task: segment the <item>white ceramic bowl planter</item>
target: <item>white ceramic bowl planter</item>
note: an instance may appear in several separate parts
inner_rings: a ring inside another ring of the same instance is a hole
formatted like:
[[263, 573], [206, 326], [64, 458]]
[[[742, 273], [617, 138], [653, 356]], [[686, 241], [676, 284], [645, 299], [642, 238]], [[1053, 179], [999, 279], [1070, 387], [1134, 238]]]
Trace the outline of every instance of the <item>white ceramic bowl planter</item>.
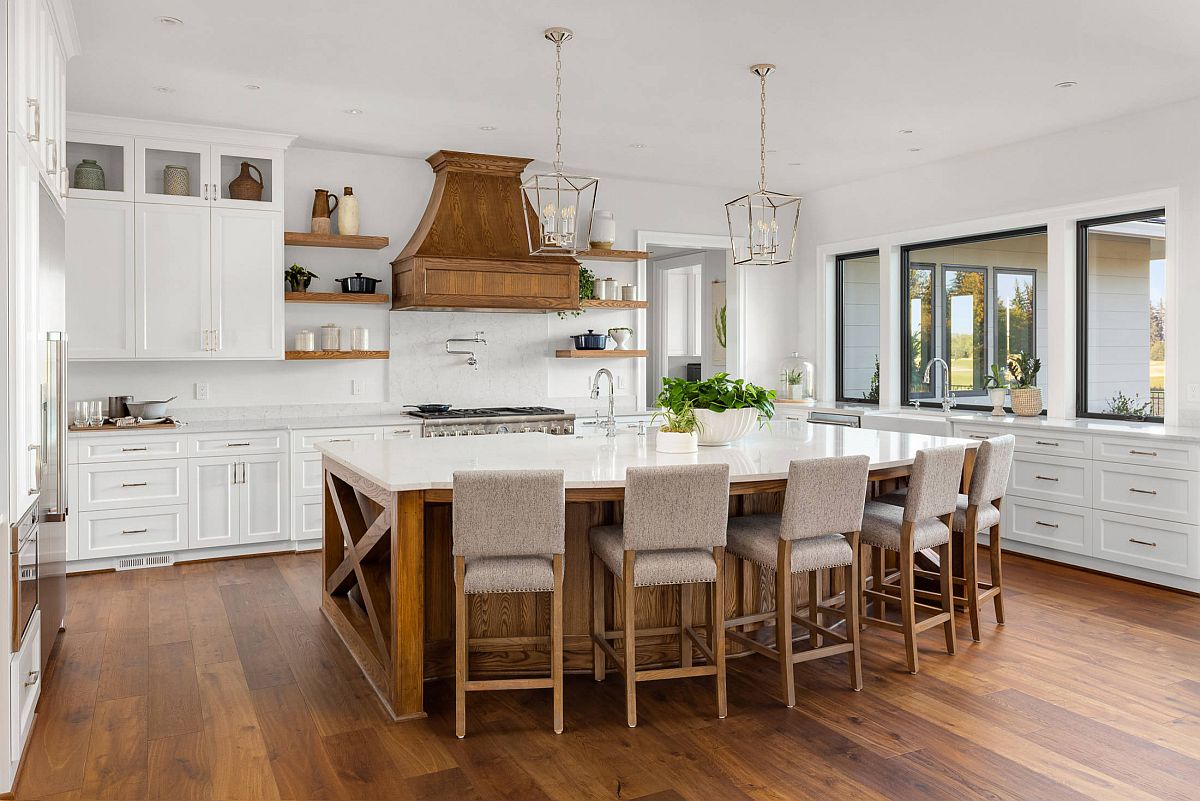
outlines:
[[655, 450], [659, 452], [677, 454], [698, 452], [698, 436], [696, 432], [685, 433], [664, 431], [660, 429], [655, 436]]
[[695, 413], [698, 425], [699, 444], [706, 446], [718, 446], [727, 445], [740, 439], [750, 432], [757, 422], [758, 412], [755, 408], [739, 408], [717, 412], [706, 409], [696, 409]]

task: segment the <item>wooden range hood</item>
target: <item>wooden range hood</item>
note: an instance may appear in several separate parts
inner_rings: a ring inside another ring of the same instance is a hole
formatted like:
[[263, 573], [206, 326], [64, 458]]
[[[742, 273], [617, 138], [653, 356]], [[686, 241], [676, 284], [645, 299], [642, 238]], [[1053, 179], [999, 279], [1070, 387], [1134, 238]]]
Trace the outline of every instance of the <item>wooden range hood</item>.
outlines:
[[460, 310], [546, 312], [578, 309], [579, 262], [568, 256], [530, 256], [522, 201], [521, 174], [531, 159], [440, 150], [427, 158], [436, 176], [428, 207], [408, 244], [393, 263], [393, 310]]

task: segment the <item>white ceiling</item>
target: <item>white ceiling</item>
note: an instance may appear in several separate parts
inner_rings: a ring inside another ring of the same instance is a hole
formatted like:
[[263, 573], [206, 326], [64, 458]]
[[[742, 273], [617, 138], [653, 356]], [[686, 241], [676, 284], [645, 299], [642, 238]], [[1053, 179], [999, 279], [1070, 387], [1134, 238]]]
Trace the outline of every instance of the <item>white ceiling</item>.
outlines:
[[[1200, 95], [1200, 2], [1173, 0], [858, 0], [835, 2], [773, 0], [733, 3], [722, 0], [561, 0], [556, 4], [486, 0], [320, 0], [73, 0], [84, 54], [69, 65], [70, 110], [298, 133], [302, 145], [421, 157], [441, 147], [549, 159], [553, 156], [553, 47], [540, 36], [549, 24], [573, 27], [577, 38], [564, 46], [564, 158], [569, 168], [598, 175], [749, 189], [756, 183], [758, 136], [757, 82], [746, 67], [769, 60], [780, 67], [767, 84], [771, 187], [799, 192], [1023, 139]], [[167, 27], [156, 20], [165, 14], [186, 24]], [[1079, 82], [1073, 90], [1052, 87], [1067, 79]]]

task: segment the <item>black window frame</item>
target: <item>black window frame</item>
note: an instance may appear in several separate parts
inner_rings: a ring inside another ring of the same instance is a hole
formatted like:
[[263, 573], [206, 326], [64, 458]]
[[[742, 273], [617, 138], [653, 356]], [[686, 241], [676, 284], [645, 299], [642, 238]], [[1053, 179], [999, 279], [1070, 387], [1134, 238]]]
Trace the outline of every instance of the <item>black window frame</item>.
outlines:
[[[934, 395], [928, 399], [910, 396], [908, 374], [908, 367], [912, 359], [911, 347], [909, 296], [910, 291], [909, 272], [910, 266], [924, 266], [927, 262], [912, 262], [911, 254], [915, 251], [1027, 236], [1048, 235], [1047, 225], [1039, 225], [980, 234], [908, 244], [900, 248], [900, 362], [903, 374], [901, 382], [901, 404], [906, 407], [916, 400], [918, 408], [940, 408], [941, 402]], [[959, 403], [956, 408], [968, 410], [991, 410], [990, 404]], [[942, 315], [945, 311], [938, 308], [939, 283], [932, 286], [935, 314]], [[941, 281], [943, 269], [934, 269], [934, 281]], [[994, 299], [985, 293], [986, 304], [990, 306]], [[935, 332], [941, 321], [935, 317], [934, 326]], [[993, 343], [988, 343], [988, 347], [994, 347]]]
[[994, 279], [991, 302], [993, 309], [997, 309], [997, 317], [994, 323], [995, 329], [993, 347], [994, 351], [998, 356], [1002, 351], [999, 340], [999, 320], [997, 304], [998, 297], [996, 293], [1000, 283], [997, 276], [1004, 275], [1011, 275], [1028, 276], [1032, 282], [1034, 302], [1034, 325], [1031, 334], [1032, 351], [1036, 354], [1038, 345], [1037, 321], [1038, 282], [1036, 269], [1004, 267], [996, 267], [991, 270]]
[[845, 398], [843, 377], [844, 359], [844, 309], [843, 270], [844, 262], [870, 257], [881, 258], [880, 249], [865, 250], [836, 255], [834, 269], [835, 299], [835, 394], [837, 402], [859, 403], [879, 406], [879, 400], [872, 401], [861, 398]]
[[[940, 309], [940, 329], [945, 351], [949, 351], [950, 334], [947, 304], [950, 299], [946, 294], [947, 272], [968, 272], [981, 274], [983, 278], [983, 345], [986, 359], [987, 352], [992, 347], [988, 340], [988, 329], [991, 318], [990, 307], [993, 301], [991, 293], [993, 289], [991, 278], [991, 268], [986, 265], [978, 265], [951, 263], [939, 264], [938, 275], [942, 292], [942, 303]], [[956, 397], [982, 398], [987, 396], [986, 389], [965, 391]], [[983, 374], [985, 378], [989, 371], [985, 366]], [[953, 388], [951, 373], [951, 392], [959, 392]], [[948, 364], [952, 359], [946, 358]]]
[[[1152, 217], [1167, 217], [1166, 208], [1161, 208], [1078, 220], [1076, 227], [1076, 416], [1081, 418], [1119, 420], [1128, 421], [1128, 417], [1106, 413], [1088, 411], [1088, 386], [1087, 382], [1088, 364], [1088, 294], [1087, 239], [1088, 230], [1093, 227], [1145, 220]], [[1165, 423], [1165, 416], [1147, 416], [1138, 421], [1156, 423]]]

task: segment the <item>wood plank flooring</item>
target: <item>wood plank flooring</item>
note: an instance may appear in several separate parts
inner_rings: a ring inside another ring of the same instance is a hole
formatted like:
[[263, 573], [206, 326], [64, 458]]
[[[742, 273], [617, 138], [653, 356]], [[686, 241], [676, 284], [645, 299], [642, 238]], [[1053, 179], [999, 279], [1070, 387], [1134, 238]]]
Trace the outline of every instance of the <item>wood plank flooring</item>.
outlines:
[[308, 553], [69, 578], [68, 627], [44, 683], [41, 707], [15, 794], [17, 799], [552, 799], [737, 800], [746, 799], [1121, 799], [1200, 799], [1200, 599], [1006, 555], [1008, 626], [998, 628], [987, 608], [982, 643], [971, 643], [965, 616], [959, 616], [959, 654], [951, 658], [938, 648], [940, 635], [920, 637], [922, 672], [907, 674], [900, 637], [873, 628], [864, 633], [864, 691], [849, 692], [842, 659], [797, 665], [797, 707], [789, 711], [778, 702], [775, 665], [756, 656], [729, 662], [729, 718], [717, 721], [709, 678], [639, 686], [639, 728], [625, 728], [620, 680], [595, 684], [588, 675], [567, 677], [565, 734], [552, 734], [550, 693], [537, 691], [471, 695], [466, 740], [453, 738], [453, 686], [443, 680], [427, 687], [428, 720], [388, 723], [370, 687], [318, 612], [319, 556]]

